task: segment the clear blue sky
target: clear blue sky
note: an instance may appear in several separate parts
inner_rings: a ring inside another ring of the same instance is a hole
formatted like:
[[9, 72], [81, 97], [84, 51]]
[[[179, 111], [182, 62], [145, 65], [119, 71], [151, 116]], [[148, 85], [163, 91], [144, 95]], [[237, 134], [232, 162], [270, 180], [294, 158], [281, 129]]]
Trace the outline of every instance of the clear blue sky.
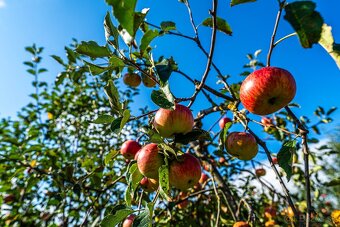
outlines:
[[[30, 57], [24, 50], [24, 47], [35, 43], [39, 46], [45, 47], [43, 65], [50, 71], [44, 74], [45, 79], [52, 83], [61, 68], [48, 56], [55, 54], [64, 57], [64, 46], [70, 43], [72, 38], [83, 40], [95, 40], [100, 43], [104, 44], [103, 18], [109, 9], [103, 0], [32, 0], [28, 1], [16, 0], [0, 0], [0, 117], [14, 116], [19, 109], [30, 101], [28, 94], [34, 91], [30, 84], [33, 78], [26, 73], [26, 67], [21, 63]], [[336, 65], [331, 58], [320, 46], [316, 45], [311, 49], [306, 50], [301, 47], [296, 36], [280, 44], [274, 51], [272, 58], [272, 65], [285, 68], [293, 74], [297, 82], [298, 89], [294, 101], [300, 104], [302, 108], [293, 110], [299, 115], [311, 116], [315, 108], [319, 105], [329, 108], [333, 106], [340, 106], [340, 72]], [[231, 8], [228, 0], [220, 1], [218, 14], [229, 22], [233, 30], [233, 36], [229, 37], [219, 32], [214, 60], [223, 73], [233, 76], [232, 81], [238, 81], [243, 78], [238, 76], [247, 60], [245, 55], [259, 49], [264, 51], [259, 57], [264, 63], [277, 10], [277, 0], [260, 0], [256, 3], [242, 5]], [[173, 56], [178, 63], [180, 68], [196, 79], [200, 79], [206, 63], [206, 58], [196, 49], [193, 43], [173, 37], [158, 38], [153, 44], [157, 44], [155, 55]], [[157, 24], [169, 20], [176, 22], [178, 30], [185, 34], [193, 35], [185, 6], [176, 0], [168, 1], [140, 0], [137, 8], [151, 7], [147, 21]], [[340, 8], [340, 0], [330, 0], [326, 1], [317, 1], [317, 9], [323, 16], [326, 23], [332, 25], [334, 38], [340, 43], [340, 24], [338, 12]], [[173, 75], [171, 79], [172, 88], [175, 94], [181, 97], [190, 96], [193, 91], [192, 85], [183, 81], [178, 82], [179, 75]], [[192, 1], [192, 7], [197, 25], [208, 16], [210, 1]], [[292, 27], [282, 19], [277, 36], [281, 37], [292, 32]], [[150, 90], [143, 89], [137, 101], [154, 107], [149, 98]], [[208, 47], [210, 35], [210, 29], [200, 28], [201, 35], [204, 45]], [[328, 130], [340, 123], [340, 110], [333, 116], [337, 122], [324, 128]], [[213, 72], [207, 82], [209, 86], [219, 87], [215, 83], [216, 77]], [[202, 105], [201, 96], [193, 107], [195, 113]], [[218, 116], [212, 116], [206, 119], [209, 123]]]

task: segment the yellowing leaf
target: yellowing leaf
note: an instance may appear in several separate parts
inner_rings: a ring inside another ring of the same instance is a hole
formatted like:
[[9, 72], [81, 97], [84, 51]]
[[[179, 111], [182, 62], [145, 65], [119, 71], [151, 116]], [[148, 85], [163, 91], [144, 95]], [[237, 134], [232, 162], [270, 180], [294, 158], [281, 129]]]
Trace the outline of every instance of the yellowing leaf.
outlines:
[[33, 169], [34, 167], [35, 169], [37, 162], [36, 160], [32, 160], [30, 163], [30, 165]]
[[319, 41], [319, 44], [329, 53], [336, 63], [339, 69], [340, 69], [340, 44], [335, 43], [334, 40], [331, 30], [332, 30], [332, 27], [327, 25], [328, 24], [323, 24], [322, 29], [321, 37]]

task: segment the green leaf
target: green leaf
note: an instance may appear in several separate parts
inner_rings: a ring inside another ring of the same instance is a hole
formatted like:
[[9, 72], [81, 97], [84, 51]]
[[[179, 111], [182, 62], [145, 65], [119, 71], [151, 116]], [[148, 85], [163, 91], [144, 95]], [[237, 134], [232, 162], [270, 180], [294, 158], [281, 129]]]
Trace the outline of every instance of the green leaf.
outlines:
[[165, 22], [161, 22], [161, 29], [166, 32], [172, 30], [176, 30], [176, 24], [174, 22], [170, 21], [163, 21]]
[[322, 29], [321, 37], [319, 41], [319, 43], [330, 55], [333, 58], [337, 65], [340, 70], [340, 44], [335, 43], [332, 33], [332, 27], [327, 25], [328, 24], [323, 24]]
[[61, 72], [63, 73], [58, 74], [55, 81], [55, 83], [58, 87], [61, 83], [62, 85], [62, 83], [64, 80], [68, 75], [66, 72]]
[[110, 126], [111, 131], [114, 133], [119, 133], [120, 131], [120, 126], [123, 118], [121, 117], [118, 118], [112, 121], [111, 125]]
[[224, 127], [221, 131], [219, 137], [219, 142], [220, 140], [219, 147], [221, 151], [224, 151], [225, 147], [225, 142], [227, 135], [227, 133], [229, 129], [232, 125], [232, 122], [227, 122]]
[[120, 101], [118, 89], [117, 89], [112, 80], [109, 80], [107, 84], [104, 88], [104, 90], [109, 99], [110, 104], [113, 111], [116, 113], [120, 114], [122, 110], [122, 105]]
[[333, 107], [329, 109], [326, 114], [327, 116], [331, 114], [338, 109], [336, 108], [338, 107]]
[[66, 53], [68, 54], [66, 54], [68, 59], [70, 63], [76, 63], [77, 56], [76, 55], [74, 52], [74, 51], [67, 47], [65, 47]]
[[42, 73], [49, 71], [48, 70], [44, 68], [40, 68], [38, 71], [39, 74]]
[[89, 70], [92, 75], [98, 75], [104, 72], [109, 70], [109, 68], [108, 67], [104, 67], [93, 64], [84, 60], [83, 60], [86, 65], [88, 66]]
[[[228, 23], [223, 19], [219, 17], [216, 17], [216, 22], [217, 22], [216, 26], [217, 30], [218, 30], [228, 35], [232, 35], [232, 31]], [[213, 22], [212, 18], [206, 18], [202, 23], [202, 25], [213, 28]]]
[[137, 188], [140, 182], [143, 178], [143, 176], [140, 172], [137, 166], [137, 163], [135, 163], [130, 167], [129, 171], [130, 173], [130, 177], [129, 182], [131, 185], [131, 190], [132, 188], [131, 192], [134, 193], [134, 192]]
[[115, 17], [123, 28], [132, 36], [134, 36], [135, 32], [134, 31], [134, 23], [135, 9], [137, 1], [138, 0], [123, 0], [125, 1], [117, 0], [106, 0], [106, 3], [112, 6], [113, 10], [113, 13]]
[[118, 150], [117, 150], [112, 150], [105, 156], [104, 161], [105, 166], [109, 166], [107, 165], [112, 166], [110, 165], [112, 160], [119, 152]]
[[256, 0], [232, 0], [230, 4], [232, 6], [234, 6], [240, 4], [252, 2], [256, 2]]
[[66, 66], [66, 65], [61, 58], [61, 57], [54, 55], [52, 55], [50, 56], [60, 64], [64, 66]]
[[161, 195], [167, 199], [171, 197], [169, 195], [170, 191], [169, 176], [169, 169], [168, 165], [162, 165], [159, 169], [159, 177], [160, 191]]
[[112, 122], [114, 119], [114, 117], [110, 115], [101, 115], [97, 117], [92, 123], [99, 124], [108, 124], [112, 123]]
[[340, 178], [336, 178], [338, 179], [334, 179], [328, 182], [324, 183], [324, 185], [330, 187], [335, 186], [339, 186], [340, 184]]
[[135, 218], [133, 223], [133, 227], [151, 227], [152, 225], [152, 220], [150, 216], [150, 212], [149, 210], [145, 210], [142, 212]]
[[133, 210], [125, 206], [119, 205], [113, 210], [114, 213], [109, 215], [104, 218], [100, 225], [103, 227], [113, 227], [115, 226], [125, 219], [126, 217], [134, 212]]
[[87, 42], [83, 41], [82, 43], [77, 46], [76, 51], [77, 53], [81, 54], [94, 58], [108, 57], [110, 56], [110, 52], [108, 48], [103, 46], [99, 46], [95, 41], [91, 41]]
[[212, 138], [211, 137], [209, 133], [209, 132], [206, 131], [201, 129], [193, 129], [192, 131], [184, 135], [182, 134], [176, 134], [175, 136], [175, 140], [174, 140], [176, 143], [187, 144], [193, 141], [200, 140], [202, 141], [209, 140], [211, 141]]
[[110, 58], [109, 62], [110, 64], [110, 68], [123, 68], [125, 65], [124, 61], [122, 59], [115, 55], [114, 55]]
[[143, 53], [147, 48], [153, 39], [157, 37], [158, 35], [159, 37], [159, 32], [156, 30], [148, 30], [143, 36], [141, 40], [141, 43], [139, 47], [141, 53]]
[[120, 125], [120, 130], [122, 130], [125, 125], [128, 121], [130, 117], [130, 110], [126, 109], [125, 109], [123, 113], [123, 115]]
[[160, 107], [165, 109], [169, 109], [174, 108], [174, 103], [170, 102], [162, 90], [153, 90], [151, 94], [151, 98], [154, 103]]
[[296, 140], [290, 140], [284, 142], [277, 156], [279, 166], [285, 171], [286, 175], [287, 181], [289, 181], [292, 175], [292, 156], [294, 152], [295, 154], [296, 148]]
[[29, 69], [26, 71], [32, 75], [35, 75], [36, 73], [36, 71], [32, 69]]
[[321, 37], [322, 27], [323, 23], [323, 19], [319, 13], [315, 11], [316, 3], [309, 1], [297, 1], [286, 5], [285, 10], [286, 14], [284, 17], [292, 26], [297, 33], [302, 47], [307, 48], [311, 48], [313, 44], [318, 43]]
[[166, 84], [173, 70], [172, 62], [167, 59], [163, 59], [161, 62], [155, 65], [156, 70], [162, 84], [162, 85]]
[[107, 13], [104, 20], [104, 26], [106, 41], [109, 41], [111, 36], [112, 38], [113, 36], [113, 41], [114, 42], [110, 41], [114, 46], [117, 49], [119, 49], [119, 33], [117, 28], [113, 25], [110, 14], [108, 11]]

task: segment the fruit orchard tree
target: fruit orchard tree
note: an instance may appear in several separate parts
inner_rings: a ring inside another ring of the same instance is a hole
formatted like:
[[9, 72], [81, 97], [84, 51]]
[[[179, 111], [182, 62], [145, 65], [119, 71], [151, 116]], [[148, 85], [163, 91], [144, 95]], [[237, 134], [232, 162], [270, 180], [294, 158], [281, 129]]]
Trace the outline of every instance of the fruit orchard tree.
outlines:
[[[217, 10], [228, 1], [211, 0], [208, 17], [198, 24], [194, 17], [195, 12], [189, 0], [180, 0], [179, 4], [188, 10], [188, 22], [193, 30], [193, 36], [179, 31], [178, 24], [171, 21], [148, 21], [148, 13], [151, 9], [136, 10], [137, 0], [105, 0], [112, 9], [104, 18], [106, 45], [100, 45], [94, 41], [76, 41], [65, 48], [67, 58], [51, 55], [63, 68], [51, 86], [39, 78], [47, 70], [41, 67], [43, 48], [34, 45], [26, 48], [33, 60], [24, 62], [34, 79], [32, 83], [35, 89], [31, 102], [21, 109], [16, 119], [2, 119], [0, 123], [0, 174], [1, 226], [185, 226], [328, 226], [340, 222], [336, 189], [340, 183], [337, 162], [331, 160], [339, 157], [338, 145], [318, 144], [318, 137], [321, 133], [320, 125], [330, 123], [336, 107], [326, 109], [320, 106], [315, 111], [317, 122], [295, 114], [298, 104], [293, 102], [299, 85], [289, 70], [273, 65], [271, 60], [273, 49], [291, 37], [297, 37], [303, 48], [321, 45], [340, 66], [340, 47], [333, 39], [330, 26], [325, 23], [314, 2], [277, 0], [277, 17], [273, 19], [273, 33], [267, 37], [269, 49], [264, 64], [259, 59], [260, 50], [248, 55], [249, 61], [237, 76], [231, 76], [220, 69], [214, 58], [218, 35], [232, 35], [232, 28]], [[197, 48], [205, 58], [202, 74], [194, 76], [182, 69], [174, 57], [154, 53], [157, 42], [167, 36], [175, 48], [177, 40], [185, 40], [191, 48]], [[138, 99], [141, 90], [150, 90], [149, 98], [158, 108], [150, 108]], [[290, 23], [293, 33], [283, 37], [277, 35], [280, 23]], [[250, 7], [257, 0], [231, 0], [232, 7]], [[176, 83], [188, 83], [192, 88], [182, 92], [175, 90]], [[269, 139], [276, 144], [277, 149], [266, 146]], [[211, 33], [207, 38], [201, 34], [202, 28]], [[214, 115], [213, 122], [203, 120]], [[169, 79], [178, 76], [175, 84]], [[214, 80], [218, 85], [208, 85]]]

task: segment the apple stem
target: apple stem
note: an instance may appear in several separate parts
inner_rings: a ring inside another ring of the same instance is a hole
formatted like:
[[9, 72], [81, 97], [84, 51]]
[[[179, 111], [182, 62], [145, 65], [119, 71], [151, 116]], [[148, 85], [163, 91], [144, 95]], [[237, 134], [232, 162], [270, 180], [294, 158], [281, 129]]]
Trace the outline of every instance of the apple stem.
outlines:
[[282, 12], [284, 8], [286, 0], [281, 1], [283, 2], [279, 1], [279, 10], [277, 14], [275, 23], [273, 31], [271, 38], [270, 45], [267, 57], [267, 67], [270, 66], [270, 63], [272, 52], [275, 46], [274, 42], [278, 27]]

